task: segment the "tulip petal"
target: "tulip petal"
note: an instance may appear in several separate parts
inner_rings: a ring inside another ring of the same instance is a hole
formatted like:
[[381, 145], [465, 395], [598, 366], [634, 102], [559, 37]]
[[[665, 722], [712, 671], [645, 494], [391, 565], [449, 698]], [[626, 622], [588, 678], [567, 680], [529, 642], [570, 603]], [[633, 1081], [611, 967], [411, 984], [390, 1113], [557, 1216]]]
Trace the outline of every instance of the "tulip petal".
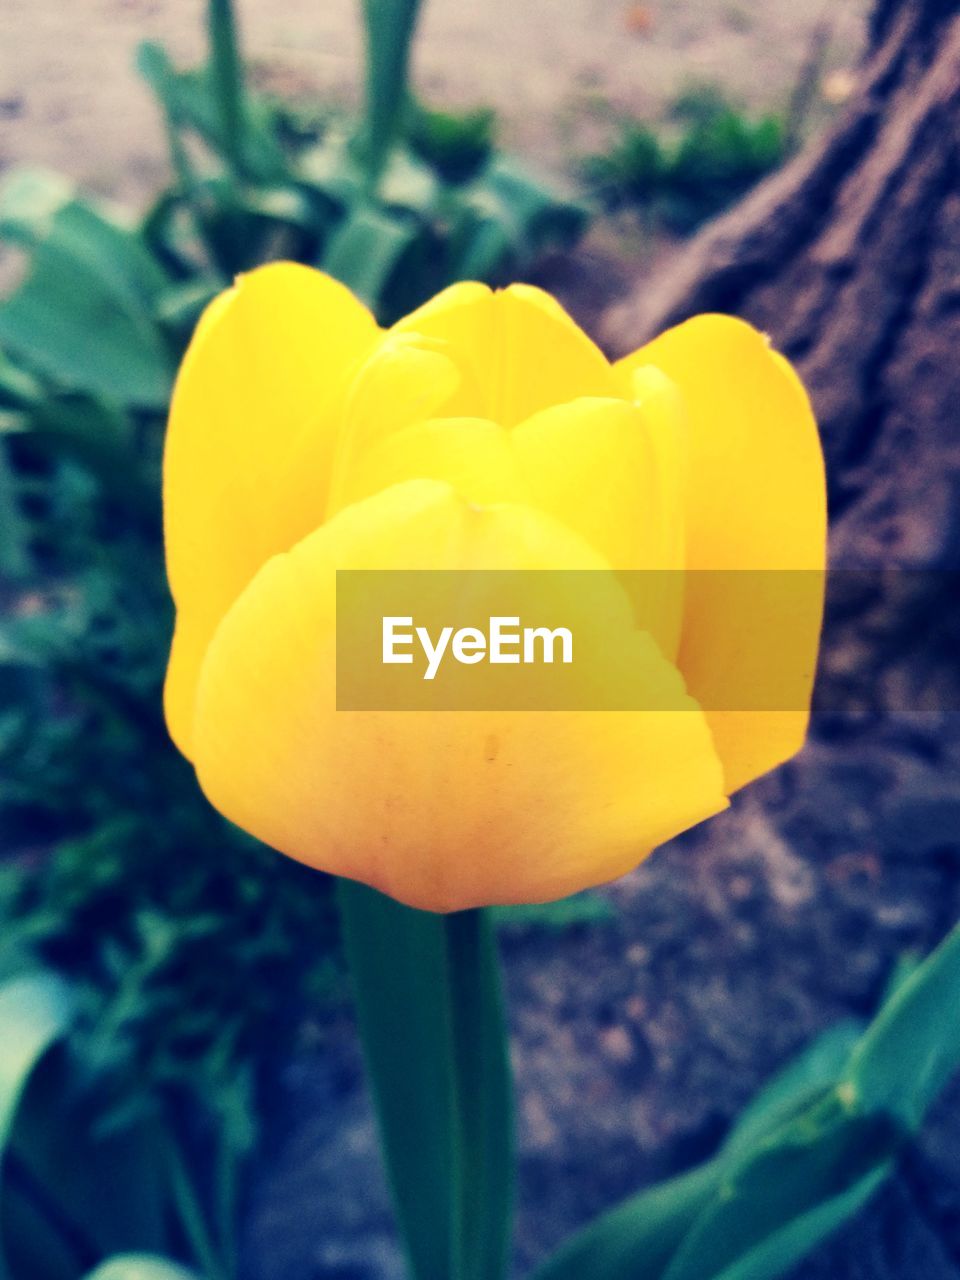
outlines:
[[[354, 459], [343, 492], [344, 503], [370, 496], [389, 485], [420, 477], [445, 481], [472, 504], [517, 501], [537, 508], [570, 527], [617, 570], [679, 570], [682, 566], [682, 522], [674, 472], [663, 475], [655, 436], [669, 425], [678, 434], [680, 426], [662, 422], [668, 404], [676, 413], [683, 404], [673, 388], [673, 398], [649, 396], [643, 406], [622, 400], [585, 398], [539, 412], [510, 430], [485, 419], [440, 419], [416, 424], [377, 440]], [[680, 573], [668, 583], [666, 575], [645, 573], [634, 582], [638, 619], [650, 629], [667, 655], [676, 651], [682, 601]], [[666, 587], [673, 589], [668, 603]]]
[[487, 417], [505, 426], [512, 426], [540, 410], [582, 396], [617, 396], [617, 383], [607, 359], [551, 296], [533, 286], [515, 285], [496, 291], [477, 283], [455, 284], [398, 323], [393, 332], [413, 332], [445, 342], [465, 376], [461, 395], [449, 412], [453, 416]]
[[207, 643], [224, 611], [266, 559], [301, 538], [323, 520], [339, 412], [350, 371], [364, 358], [379, 335], [373, 317], [343, 286], [321, 273], [296, 264], [278, 263], [250, 272], [210, 305], [200, 322], [176, 383], [164, 458], [164, 510], [168, 573], [179, 616], [164, 695], [171, 735], [185, 754], [190, 755], [190, 726], [197, 674]]
[[354, 459], [344, 486], [344, 505], [372, 495], [395, 484], [420, 478], [446, 482], [468, 501], [478, 504], [524, 500], [508, 430], [489, 420], [474, 418], [441, 418], [418, 423], [380, 439]]
[[[672, 329], [618, 364], [620, 375], [631, 382], [646, 365], [658, 369], [679, 387], [689, 410], [689, 466], [687, 518], [687, 600], [679, 663], [691, 692], [705, 709], [725, 771], [730, 792], [793, 755], [804, 741], [820, 629], [826, 544], [826, 507], [822, 450], [807, 396], [792, 369], [749, 324], [729, 317], [705, 314]], [[757, 685], [780, 694], [776, 710], [743, 710], [756, 704]]]
[[494, 711], [345, 711], [336, 709], [336, 573], [338, 569], [603, 568], [603, 561], [575, 535], [531, 508], [507, 505], [477, 509], [440, 482], [418, 481], [396, 486], [345, 509], [289, 552], [265, 565], [223, 618], [206, 656], [198, 694], [194, 736], [198, 777], [212, 803], [240, 826], [300, 861], [371, 884], [410, 905], [439, 912], [492, 903], [543, 901], [613, 878], [633, 866], [655, 845], [723, 808], [722, 774], [705, 721], [649, 638], [635, 631], [637, 657], [675, 710], [630, 712]]
[[[357, 469], [371, 453], [379, 453], [384, 446], [389, 456], [402, 464], [405, 452], [398, 438], [426, 419], [431, 419], [451, 403], [462, 383], [460, 370], [439, 344], [414, 333], [390, 334], [379, 344], [357, 372], [347, 398], [335, 459], [327, 515], [331, 515], [352, 500], [358, 491]], [[411, 458], [424, 463], [428, 459], [412, 447]], [[371, 493], [394, 481], [388, 480], [364, 490]], [[430, 473], [410, 468], [409, 477]]]
[[678, 567], [665, 564], [664, 515], [656, 457], [644, 412], [639, 406], [623, 400], [581, 399], [538, 412], [515, 428], [511, 434], [515, 456], [531, 502], [575, 530], [617, 569]]
[[678, 569], [682, 567], [682, 513], [680, 509], [677, 459], [661, 466], [659, 440], [664, 413], [651, 414], [651, 407], [621, 400], [586, 398], [541, 411], [511, 430], [482, 418], [440, 418], [419, 422], [380, 436], [352, 458], [339, 507], [403, 481], [418, 478], [443, 480], [472, 503], [519, 501], [533, 505], [572, 528], [617, 569]]
[[[652, 632], [663, 653], [672, 658], [676, 652], [682, 615], [681, 510], [675, 499], [676, 475], [662, 469], [657, 439], [668, 400], [643, 405], [622, 400], [584, 399], [541, 411], [512, 430], [511, 437], [526, 501], [566, 524], [597, 550], [614, 569], [630, 571], [623, 581], [631, 597], [637, 622]], [[670, 423], [674, 431], [680, 432], [680, 423]]]

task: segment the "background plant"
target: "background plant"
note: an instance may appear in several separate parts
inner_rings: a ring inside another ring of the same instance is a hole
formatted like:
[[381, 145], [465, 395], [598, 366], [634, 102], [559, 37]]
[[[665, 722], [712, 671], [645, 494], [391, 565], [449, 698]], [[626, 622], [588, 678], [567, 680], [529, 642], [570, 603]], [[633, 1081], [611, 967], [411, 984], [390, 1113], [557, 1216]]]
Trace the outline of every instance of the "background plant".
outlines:
[[[946, 1082], [960, 1064], [960, 1019], [955, 994], [960, 975], [960, 928], [923, 962], [905, 961], [894, 974], [881, 1009], [869, 1026], [852, 1019], [833, 1026], [764, 1086], [708, 1160], [623, 1202], [571, 1237], [536, 1270], [534, 1280], [636, 1280], [775, 1280], [867, 1202], [890, 1174]], [[108, 1121], [86, 1093], [86, 1078], [74, 1049], [73, 1028], [83, 1009], [76, 991], [52, 974], [33, 971], [0, 985], [0, 1017], [6, 1033], [0, 1051], [0, 1265], [9, 1277], [50, 1280], [217, 1280], [232, 1273], [236, 1241], [235, 1155], [245, 1138], [222, 1122], [228, 1141], [206, 1161], [195, 1144], [169, 1133], [154, 1113]], [[344, 910], [372, 1079], [412, 1277], [503, 1277], [509, 1224], [509, 1182], [490, 1180], [510, 1162], [506, 1128], [501, 1067], [468, 1039], [473, 1052], [462, 1058], [436, 1035], [457, 1037], [498, 1018], [495, 993], [487, 984], [489, 956], [477, 919], [430, 916], [404, 908], [363, 887], [345, 885]], [[460, 976], [448, 1015], [442, 1012], [451, 994], [437, 978], [447, 965]], [[471, 1130], [471, 1115], [490, 1127], [493, 1145]]]
[[788, 113], [769, 112], [755, 116], [744, 111], [717, 86], [706, 84], [692, 87], [680, 94], [671, 106], [666, 124], [659, 128], [633, 121], [621, 121], [613, 144], [606, 152], [589, 157], [584, 166], [586, 181], [598, 199], [609, 209], [636, 208], [671, 231], [685, 233], [729, 206], [764, 177], [782, 165], [795, 144], [797, 127]]

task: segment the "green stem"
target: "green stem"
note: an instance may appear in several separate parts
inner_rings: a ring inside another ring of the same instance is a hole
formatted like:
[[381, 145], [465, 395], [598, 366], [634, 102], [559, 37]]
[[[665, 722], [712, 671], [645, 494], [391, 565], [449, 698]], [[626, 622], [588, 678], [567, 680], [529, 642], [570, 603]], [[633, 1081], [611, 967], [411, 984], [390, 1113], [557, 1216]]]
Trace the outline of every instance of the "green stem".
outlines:
[[237, 1178], [237, 1156], [231, 1134], [227, 1130], [226, 1121], [221, 1117], [217, 1143], [215, 1189], [217, 1223], [226, 1276], [233, 1277], [237, 1272], [236, 1242]]
[[366, 48], [365, 114], [363, 136], [363, 157], [370, 194], [375, 191], [382, 176], [390, 151], [398, 136], [407, 105], [410, 50], [421, 0], [363, 0]]
[[164, 1147], [170, 1179], [171, 1191], [176, 1212], [195, 1260], [202, 1270], [205, 1280], [227, 1280], [227, 1273], [207, 1221], [206, 1215], [176, 1137], [172, 1133], [167, 1135]]
[[209, 0], [208, 14], [211, 66], [215, 97], [219, 106], [225, 156], [235, 176], [243, 177], [244, 157], [245, 100], [242, 63], [232, 0]]
[[[473, 909], [443, 917], [447, 944], [452, 1032], [452, 1053], [459, 1134], [458, 1149], [460, 1275], [478, 1280], [496, 1280], [505, 1273], [508, 1261], [509, 1225], [513, 1196], [512, 1177], [503, 1174], [513, 1166], [512, 1102], [503, 1007], [494, 937], [488, 912]], [[477, 1034], [486, 1026], [499, 1034]]]
[[507, 1043], [494, 938], [487, 912], [473, 911], [441, 916], [406, 908], [364, 886], [342, 880], [339, 895], [345, 947], [353, 979], [359, 1029], [399, 1223], [415, 1280], [502, 1280], [507, 1264], [513, 1188], [512, 1106]]

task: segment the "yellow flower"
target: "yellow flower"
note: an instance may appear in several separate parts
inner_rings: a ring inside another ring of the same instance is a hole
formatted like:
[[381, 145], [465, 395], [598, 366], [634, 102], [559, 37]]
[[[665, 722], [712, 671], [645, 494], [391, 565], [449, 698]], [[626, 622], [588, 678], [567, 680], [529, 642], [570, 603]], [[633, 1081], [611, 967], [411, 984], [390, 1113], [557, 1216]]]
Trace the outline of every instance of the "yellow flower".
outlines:
[[[668, 593], [638, 621], [651, 680], [676, 689], [676, 710], [337, 711], [335, 668], [337, 569], [822, 570], [826, 554], [822, 453], [806, 395], [788, 364], [748, 324], [722, 316], [699, 316], [612, 365], [551, 297], [531, 287], [454, 286], [386, 332], [342, 285], [306, 267], [275, 263], [244, 276], [205, 312], [180, 371], [171, 411], [164, 470], [166, 549], [177, 619], [164, 700], [170, 731], [213, 804], [236, 823], [286, 854], [327, 871], [361, 880], [428, 911], [553, 899], [632, 869], [654, 846], [724, 808], [730, 793], [792, 755], [803, 743], [820, 620], [820, 596], [786, 627], [749, 592], [740, 611], [712, 573], [688, 573], [682, 600]], [[799, 695], [788, 710], [746, 710], [737, 699], [758, 671], [783, 677]]]

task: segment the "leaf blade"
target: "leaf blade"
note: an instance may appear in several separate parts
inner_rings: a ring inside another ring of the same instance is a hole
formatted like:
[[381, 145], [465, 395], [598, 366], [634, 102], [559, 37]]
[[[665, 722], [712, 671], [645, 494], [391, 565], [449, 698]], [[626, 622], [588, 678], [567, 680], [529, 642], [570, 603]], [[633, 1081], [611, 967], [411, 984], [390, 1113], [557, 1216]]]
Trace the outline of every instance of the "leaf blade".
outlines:
[[954, 1072], [960, 1069], [960, 952], [960, 925], [921, 963], [898, 984], [854, 1052], [844, 1085], [864, 1108], [887, 1110], [912, 1132], [917, 1130], [929, 1106]]
[[[0, 988], [0, 1161], [5, 1153], [13, 1132], [14, 1122], [28, 1083], [35, 1069], [47, 1052], [67, 1032], [73, 1016], [73, 1002], [68, 987], [57, 977], [49, 972], [14, 976]], [[8, 1270], [0, 1240], [0, 1276], [6, 1276]]]
[[85, 1280], [198, 1280], [195, 1273], [188, 1271], [176, 1263], [154, 1255], [142, 1254], [124, 1254], [108, 1259], [86, 1275]]

